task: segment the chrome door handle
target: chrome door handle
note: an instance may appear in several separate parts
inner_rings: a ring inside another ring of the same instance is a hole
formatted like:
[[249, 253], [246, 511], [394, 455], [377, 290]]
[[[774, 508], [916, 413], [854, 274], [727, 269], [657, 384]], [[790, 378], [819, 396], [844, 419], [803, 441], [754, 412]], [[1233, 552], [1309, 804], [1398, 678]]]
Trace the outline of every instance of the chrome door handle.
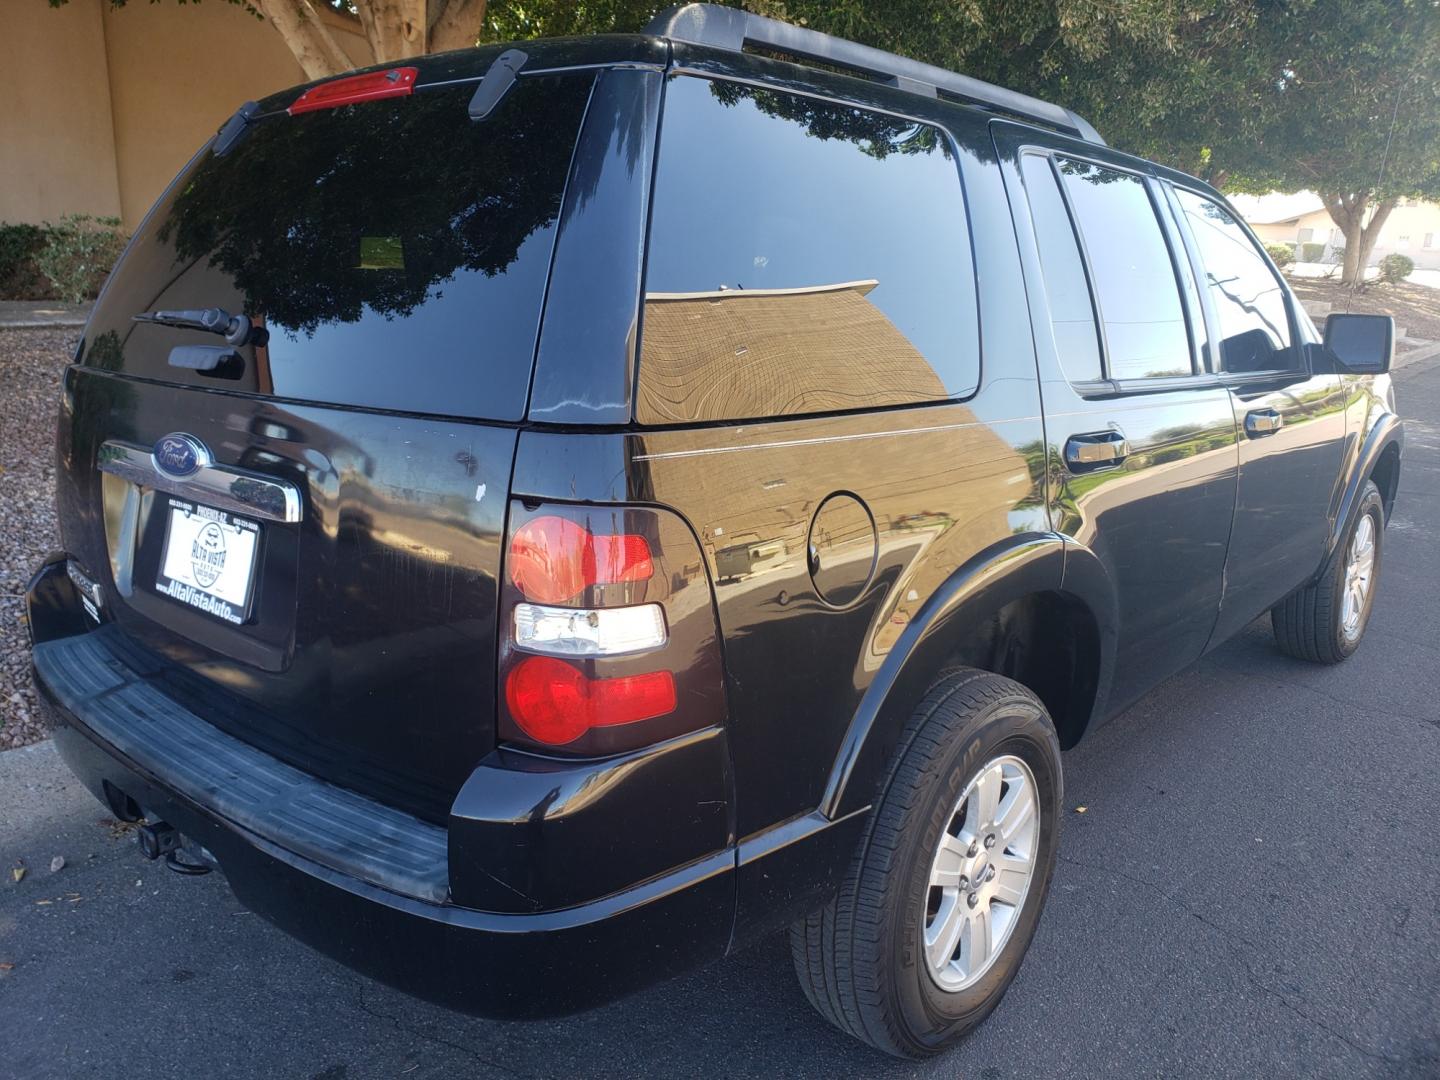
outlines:
[[1266, 408], [1248, 412], [1245, 419], [1245, 428], [1247, 436], [1254, 438], [1261, 437], [1272, 434], [1281, 429], [1283, 425], [1283, 418], [1280, 413], [1273, 409]]
[[1114, 466], [1122, 462], [1129, 453], [1128, 442], [1121, 432], [1114, 430], [1073, 435], [1066, 441], [1064, 453], [1067, 467], [1073, 472], [1086, 472]]

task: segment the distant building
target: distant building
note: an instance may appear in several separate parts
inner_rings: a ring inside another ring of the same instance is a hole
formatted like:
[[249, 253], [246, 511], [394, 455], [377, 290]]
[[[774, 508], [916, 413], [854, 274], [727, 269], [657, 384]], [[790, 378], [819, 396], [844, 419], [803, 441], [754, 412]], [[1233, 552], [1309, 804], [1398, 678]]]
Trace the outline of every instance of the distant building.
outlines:
[[[1307, 191], [1292, 195], [1275, 195], [1256, 198], [1237, 197], [1232, 200], [1260, 239], [1266, 243], [1285, 243], [1297, 249], [1297, 258], [1303, 259], [1306, 254], [1319, 254], [1309, 261], [1328, 262], [1334, 250], [1345, 246], [1344, 234], [1334, 222], [1318, 196]], [[1410, 257], [1419, 268], [1440, 269], [1440, 204], [1414, 199], [1403, 199], [1392, 211], [1383, 225], [1370, 259], [1373, 266], [1388, 254], [1397, 253]], [[1306, 252], [1304, 245], [1320, 245]]]

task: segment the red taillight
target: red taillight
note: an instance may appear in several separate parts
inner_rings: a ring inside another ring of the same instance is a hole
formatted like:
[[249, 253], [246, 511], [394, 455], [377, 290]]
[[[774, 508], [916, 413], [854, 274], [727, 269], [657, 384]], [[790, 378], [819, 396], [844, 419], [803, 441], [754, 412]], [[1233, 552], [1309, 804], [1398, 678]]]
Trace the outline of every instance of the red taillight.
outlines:
[[313, 87], [303, 93], [286, 109], [290, 115], [361, 102], [408, 95], [412, 92], [418, 75], [418, 67], [401, 67], [337, 79]]
[[593, 679], [564, 661], [546, 657], [528, 657], [510, 671], [504, 689], [511, 718], [532, 740], [555, 747], [573, 742], [593, 728], [621, 725], [664, 715], [676, 709], [676, 690], [673, 676], [668, 670], [638, 675]]
[[558, 516], [548, 515], [533, 519], [520, 527], [512, 538], [507, 562], [512, 580], [527, 598], [542, 603], [556, 604], [574, 597], [590, 586], [649, 580], [654, 571], [650, 548], [645, 538], [638, 535], [596, 535], [578, 523]]

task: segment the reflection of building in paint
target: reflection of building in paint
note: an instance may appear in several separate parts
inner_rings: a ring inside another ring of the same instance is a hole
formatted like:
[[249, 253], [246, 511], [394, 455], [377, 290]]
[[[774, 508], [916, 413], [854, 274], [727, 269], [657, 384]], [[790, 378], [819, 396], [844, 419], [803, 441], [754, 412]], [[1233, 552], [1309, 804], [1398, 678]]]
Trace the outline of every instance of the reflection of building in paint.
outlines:
[[647, 294], [637, 407], [639, 421], [650, 424], [776, 417], [939, 401], [948, 397], [944, 384], [925, 357], [866, 295], [879, 284], [874, 279], [802, 288]]
[[[828, 496], [844, 490], [863, 498], [879, 534], [879, 578], [891, 584], [886, 600], [874, 614], [864, 664], [873, 669], [934, 589], [982, 548], [1012, 531], [1044, 528], [1038, 425], [1018, 420], [1013, 426], [979, 423], [968, 406], [948, 403], [944, 381], [887, 316], [868, 299], [874, 280], [801, 289], [647, 294], [637, 410], [641, 421], [657, 424], [756, 418], [770, 423], [653, 429], [642, 437], [652, 497], [685, 513], [701, 539], [722, 604], [733, 594], [749, 595], [744, 610], [810, 591], [806, 549], [816, 511]], [[870, 560], [873, 549], [869, 519], [858, 513], [815, 538], [828, 553], [832, 568]], [[812, 423], [790, 414], [865, 409]], [[1036, 470], [1009, 437], [1037, 444]], [[924, 402], [938, 407], [894, 412], [886, 407]]]

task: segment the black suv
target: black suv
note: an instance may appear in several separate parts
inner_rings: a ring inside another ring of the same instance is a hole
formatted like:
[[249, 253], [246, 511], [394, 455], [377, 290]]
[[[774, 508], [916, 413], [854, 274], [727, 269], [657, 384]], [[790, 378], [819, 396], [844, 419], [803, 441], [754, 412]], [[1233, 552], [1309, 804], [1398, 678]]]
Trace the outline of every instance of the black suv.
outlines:
[[1283, 651], [1332, 664], [1358, 647], [1372, 605], [1403, 442], [1391, 395], [1389, 319], [1332, 315], [1322, 338], [1235, 212], [1204, 183], [1116, 151], [1071, 111], [958, 75], [738, 11], [695, 4], [660, 15], [649, 33], [465, 51], [321, 83], [243, 107], [180, 174], [140, 229], [100, 300], [64, 379], [57, 494], [65, 549], [45, 562], [29, 592], [34, 664], [66, 761], [118, 818], [146, 820], [141, 846], [182, 872], [222, 868], [239, 899], [307, 943], [413, 992], [486, 1015], [553, 1015], [615, 997], [788, 927], [804, 991], [828, 1020], [891, 1053], [922, 1056], [954, 1042], [996, 1006], [1031, 941], [1056, 862], [1063, 748], [1268, 610]]

